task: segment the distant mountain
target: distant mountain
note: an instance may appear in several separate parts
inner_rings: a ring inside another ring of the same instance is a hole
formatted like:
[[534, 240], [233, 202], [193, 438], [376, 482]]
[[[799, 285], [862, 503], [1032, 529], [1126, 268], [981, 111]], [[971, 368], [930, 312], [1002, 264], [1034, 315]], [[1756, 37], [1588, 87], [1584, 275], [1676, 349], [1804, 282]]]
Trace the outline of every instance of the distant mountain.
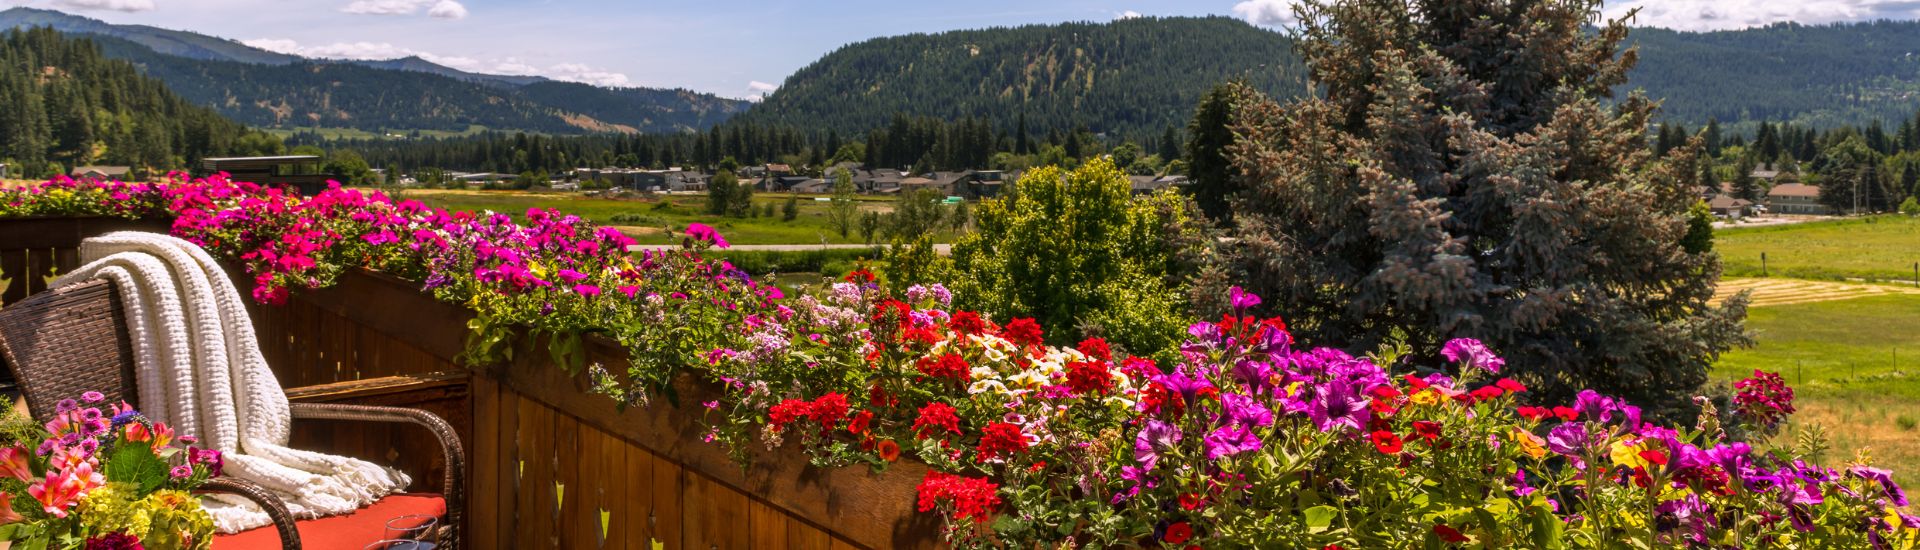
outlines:
[[300, 61], [300, 57], [252, 47], [233, 40], [218, 38], [190, 32], [164, 29], [141, 25], [117, 25], [57, 11], [24, 7], [17, 7], [0, 12], [0, 30], [29, 27], [48, 27], [67, 34], [81, 34], [116, 37], [143, 45], [159, 53], [193, 59], [230, 61], [259, 64], [287, 64]]
[[546, 77], [522, 75], [498, 75], [467, 72], [433, 63], [417, 56], [409, 56], [401, 58], [382, 60], [344, 60], [340, 61], [378, 69], [409, 71], [436, 74], [466, 81], [514, 86], [519, 86], [550, 81]]
[[1270, 93], [1290, 95], [1304, 89], [1303, 71], [1286, 37], [1227, 17], [1204, 18], [1134, 18], [1105, 23], [1074, 23], [915, 34], [873, 39], [842, 47], [794, 73], [782, 86], [742, 118], [753, 123], [858, 132], [887, 125], [895, 113], [951, 119], [989, 117], [1007, 131], [1022, 112], [1035, 132], [1084, 126], [1093, 131], [1156, 136], [1169, 125], [1184, 125], [1204, 91], [1221, 82], [1239, 77]]
[[670, 132], [704, 130], [747, 108], [747, 102], [676, 89], [608, 88], [550, 80], [542, 77], [469, 73], [413, 57], [385, 60], [322, 60], [282, 54], [196, 33], [133, 25], [116, 25], [51, 10], [16, 8], [0, 12], [0, 29], [44, 27], [94, 39], [106, 55], [130, 61], [186, 98], [246, 124], [266, 128], [346, 128], [370, 131], [406, 132], [412, 130], [467, 131], [471, 126], [555, 134]]
[[1783, 24], [1746, 30], [1697, 33], [1655, 29], [1635, 29], [1628, 40], [1640, 46], [1640, 62], [1630, 75], [1629, 87], [1643, 88], [1651, 98], [1664, 99], [1667, 118], [1698, 126], [1712, 117], [1724, 123], [1765, 119], [1791, 120], [1823, 127], [1866, 124], [1872, 120], [1897, 121], [1910, 115], [1920, 100], [1920, 22], [1883, 22], [1814, 26]]

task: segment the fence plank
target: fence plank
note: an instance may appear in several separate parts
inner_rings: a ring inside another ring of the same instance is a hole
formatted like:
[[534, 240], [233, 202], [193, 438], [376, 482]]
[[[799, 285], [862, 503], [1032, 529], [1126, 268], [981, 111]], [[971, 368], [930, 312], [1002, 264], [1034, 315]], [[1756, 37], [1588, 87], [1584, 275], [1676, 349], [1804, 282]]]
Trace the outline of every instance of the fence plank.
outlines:
[[746, 496], [702, 475], [689, 473], [684, 476], [686, 483], [684, 506], [683, 548], [690, 550], [732, 550], [749, 548], [748, 530], [740, 528], [750, 523], [750, 514]]
[[790, 548], [787, 538], [789, 518], [769, 505], [756, 499], [750, 499], [749, 504], [750, 509], [751, 537], [749, 543], [753, 548]]
[[653, 465], [653, 483], [650, 497], [653, 508], [650, 524], [653, 530], [652, 538], [662, 542], [669, 549], [685, 548], [683, 537], [682, 520], [683, 516], [682, 507], [684, 471], [679, 465], [656, 455]]

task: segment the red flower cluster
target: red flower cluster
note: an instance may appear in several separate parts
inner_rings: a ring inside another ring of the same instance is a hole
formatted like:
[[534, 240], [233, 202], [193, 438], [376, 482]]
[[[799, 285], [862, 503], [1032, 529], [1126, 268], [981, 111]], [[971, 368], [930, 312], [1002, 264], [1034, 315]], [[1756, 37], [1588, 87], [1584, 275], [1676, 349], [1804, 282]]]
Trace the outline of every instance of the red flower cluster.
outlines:
[[1737, 416], [1755, 425], [1771, 429], [1797, 410], [1793, 405], [1794, 391], [1778, 373], [1767, 372], [1756, 369], [1751, 377], [1735, 382], [1736, 393], [1735, 400]]
[[985, 333], [989, 329], [988, 325], [977, 313], [969, 311], [960, 311], [952, 314], [948, 324], [949, 328], [962, 335], [976, 335]]
[[1004, 422], [994, 422], [987, 425], [983, 431], [977, 450], [980, 460], [988, 460], [1002, 456], [1014, 456], [1026, 450], [1028, 443], [1019, 426]]
[[919, 416], [914, 423], [913, 427], [917, 434], [918, 439], [927, 439], [941, 436], [942, 432], [959, 435], [958, 420], [955, 410], [952, 406], [939, 402], [933, 402], [919, 409]]
[[854, 270], [843, 277], [844, 281], [858, 284], [871, 283], [876, 281], [877, 277], [870, 271], [863, 267]]
[[1016, 344], [1023, 346], [1037, 346], [1043, 344], [1043, 330], [1033, 318], [1017, 318], [1008, 322], [1003, 331], [1003, 337]]
[[1371, 432], [1369, 437], [1370, 441], [1375, 445], [1377, 450], [1383, 454], [1394, 455], [1400, 453], [1403, 448], [1403, 441], [1397, 435], [1390, 431], [1382, 430]]
[[810, 402], [797, 399], [788, 399], [770, 408], [768, 422], [778, 430], [804, 417], [821, 425], [823, 430], [831, 430], [847, 417], [850, 405], [845, 396], [838, 393], [828, 393]]
[[1109, 391], [1113, 384], [1113, 377], [1106, 362], [1070, 362], [1067, 366], [1067, 385], [1080, 395], [1090, 395], [1103, 394]]
[[929, 470], [917, 488], [918, 496], [918, 511], [927, 513], [943, 503], [952, 506], [951, 517], [955, 519], [972, 519], [978, 523], [986, 523], [1002, 501], [996, 494], [998, 486], [984, 478], [972, 478]]
[[1084, 354], [1101, 362], [1112, 362], [1112, 357], [1111, 349], [1107, 341], [1102, 338], [1088, 338], [1075, 347]]
[[920, 373], [931, 378], [939, 379], [952, 380], [964, 385], [970, 381], [970, 366], [963, 357], [955, 353], [949, 352], [937, 357], [922, 357], [917, 361], [915, 366]]

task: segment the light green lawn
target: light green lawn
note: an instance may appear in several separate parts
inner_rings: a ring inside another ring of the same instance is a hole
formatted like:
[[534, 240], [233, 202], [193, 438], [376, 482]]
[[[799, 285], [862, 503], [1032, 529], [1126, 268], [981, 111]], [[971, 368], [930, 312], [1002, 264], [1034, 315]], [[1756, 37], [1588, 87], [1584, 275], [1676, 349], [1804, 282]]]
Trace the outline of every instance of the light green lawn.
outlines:
[[[799, 196], [799, 215], [792, 222], [781, 219], [781, 209], [787, 198], [787, 194], [761, 193], [753, 198], [757, 209], [772, 204], [775, 211], [771, 217], [739, 218], [709, 215], [704, 212], [706, 197], [702, 195], [667, 195], [645, 200], [618, 200], [587, 197], [579, 193], [563, 192], [412, 190], [402, 196], [450, 210], [493, 211], [522, 215], [529, 207], [552, 208], [588, 219], [596, 223], [615, 226], [644, 244], [669, 244], [677, 242], [667, 231], [679, 232], [689, 223], [702, 223], [716, 228], [732, 244], [859, 244], [862, 238], [857, 229], [842, 238], [827, 219], [827, 203], [814, 200], [817, 196]], [[891, 212], [890, 202], [874, 197], [862, 197], [862, 211]], [[638, 217], [616, 221], [614, 217], [622, 214]], [[950, 235], [935, 235], [938, 241], [950, 240]]]
[[1914, 278], [1914, 263], [1920, 261], [1920, 218], [1891, 215], [1874, 217], [1763, 227], [1716, 230], [1715, 248], [1721, 255], [1727, 276], [1748, 277], [1762, 275], [1761, 254], [1765, 252], [1767, 271], [1774, 277], [1836, 280], [1848, 278], [1910, 280]]
[[1757, 347], [1728, 353], [1716, 365], [1713, 378], [1730, 383], [1759, 369], [1781, 373], [1795, 389], [1799, 412], [1780, 441], [1790, 442], [1799, 431], [1817, 423], [1827, 430], [1832, 444], [1827, 462], [1850, 461], [1857, 449], [1866, 448], [1876, 463], [1893, 469], [1904, 486], [1920, 482], [1920, 296], [1896, 295], [1756, 308], [1749, 311], [1748, 327], [1756, 333]]

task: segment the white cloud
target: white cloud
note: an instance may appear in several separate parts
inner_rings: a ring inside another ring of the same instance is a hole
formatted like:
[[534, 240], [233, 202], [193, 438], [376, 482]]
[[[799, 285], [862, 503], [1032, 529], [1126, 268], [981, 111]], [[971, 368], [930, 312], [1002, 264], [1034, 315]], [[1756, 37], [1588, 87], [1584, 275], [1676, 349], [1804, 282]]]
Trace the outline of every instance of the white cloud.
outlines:
[[139, 12], [155, 10], [154, 0], [54, 0], [53, 5], [66, 8], [81, 10], [103, 10], [127, 12]]
[[749, 101], [759, 101], [778, 89], [779, 85], [755, 80], [756, 81], [750, 81], [747, 87], [747, 96], [744, 98]]
[[427, 10], [427, 15], [434, 18], [445, 19], [464, 19], [468, 14], [468, 10], [464, 5], [454, 0], [440, 0]]
[[443, 19], [462, 19], [468, 15], [468, 9], [456, 0], [355, 0], [340, 9], [345, 13], [367, 15], [414, 15], [424, 10], [428, 16]]
[[1632, 25], [1658, 27], [1696, 31], [1735, 29], [1761, 26], [1788, 21], [1811, 25], [1838, 22], [1884, 19], [1920, 19], [1920, 3], [1904, 0], [1626, 0], [1608, 4], [1604, 12], [1609, 17], [1621, 17], [1636, 6], [1640, 10]]
[[561, 63], [542, 68], [513, 57], [501, 59], [477, 59], [472, 57], [444, 55], [421, 51], [382, 42], [341, 42], [329, 44], [305, 46], [293, 40], [264, 38], [240, 41], [246, 45], [267, 50], [313, 58], [336, 59], [363, 59], [380, 60], [417, 56], [429, 62], [467, 72], [486, 74], [543, 76], [551, 79], [584, 83], [608, 87], [626, 87], [634, 85], [628, 75], [603, 68], [577, 63]]
[[1255, 25], [1268, 26], [1289, 26], [1296, 22], [1292, 9], [1293, 0], [1246, 0], [1238, 3], [1232, 7], [1232, 12], [1237, 16]]
[[1119, 13], [1115, 16], [1115, 20], [1120, 20], [1133, 19], [1143, 17], [1140, 12], [1132, 10], [1126, 10]]

